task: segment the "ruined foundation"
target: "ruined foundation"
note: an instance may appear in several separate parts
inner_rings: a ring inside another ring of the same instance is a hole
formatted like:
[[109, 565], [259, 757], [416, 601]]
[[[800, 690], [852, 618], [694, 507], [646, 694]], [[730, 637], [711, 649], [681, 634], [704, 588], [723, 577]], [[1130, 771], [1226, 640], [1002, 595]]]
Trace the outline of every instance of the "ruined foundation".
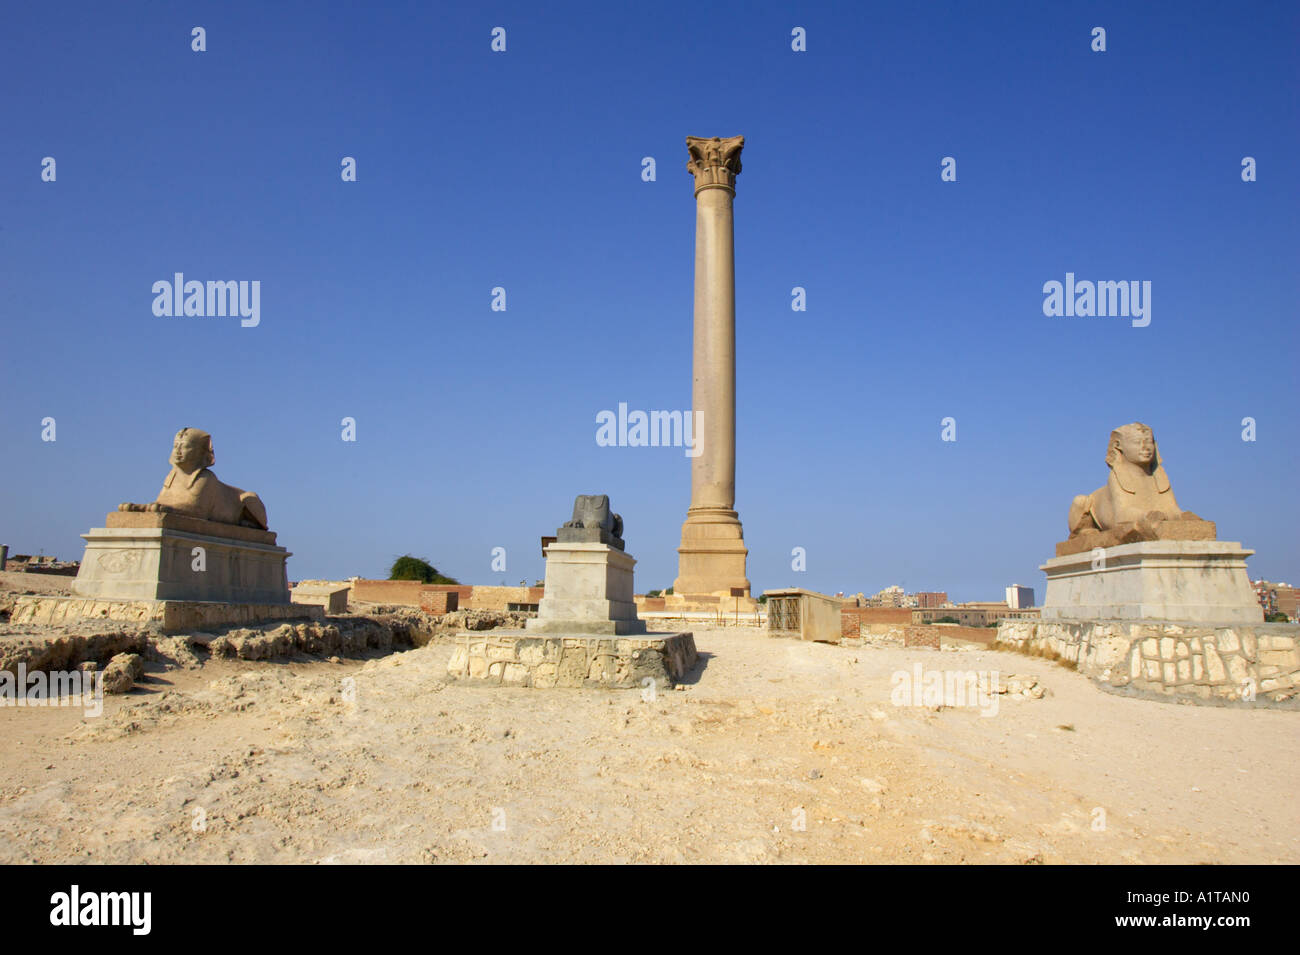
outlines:
[[284, 620], [324, 620], [324, 607], [292, 603], [274, 604], [228, 603], [212, 601], [144, 600], [29, 595], [16, 598], [10, 623], [58, 626], [84, 620], [102, 620], [153, 625], [165, 632], [193, 632], [228, 626], [240, 626]]
[[649, 679], [660, 689], [670, 689], [695, 667], [698, 659], [693, 633], [652, 634], [636, 637], [547, 636], [519, 630], [479, 634], [461, 634], [448, 665], [448, 678], [493, 685], [545, 688], [645, 688]]

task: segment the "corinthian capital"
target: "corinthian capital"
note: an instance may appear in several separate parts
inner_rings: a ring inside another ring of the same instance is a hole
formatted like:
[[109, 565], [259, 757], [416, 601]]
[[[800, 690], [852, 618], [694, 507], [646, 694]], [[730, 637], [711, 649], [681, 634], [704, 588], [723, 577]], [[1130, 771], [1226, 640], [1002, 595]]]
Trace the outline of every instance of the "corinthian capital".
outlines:
[[744, 145], [744, 136], [736, 136], [724, 139], [716, 137], [711, 138], [687, 137], [686, 142], [691, 156], [686, 169], [695, 176], [696, 193], [705, 188], [720, 187], [734, 192], [736, 177], [742, 170], [740, 155]]

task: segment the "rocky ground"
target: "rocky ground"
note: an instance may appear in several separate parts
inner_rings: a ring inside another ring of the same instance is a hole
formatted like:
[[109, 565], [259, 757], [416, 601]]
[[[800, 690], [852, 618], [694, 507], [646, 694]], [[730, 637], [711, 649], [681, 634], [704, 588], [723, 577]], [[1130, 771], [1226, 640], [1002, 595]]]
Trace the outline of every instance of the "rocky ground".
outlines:
[[[74, 708], [0, 709], [0, 862], [210, 863], [215, 862], [683, 862], [1300, 863], [1300, 812], [1293, 797], [1300, 774], [1300, 726], [1297, 713], [1174, 705], [1111, 695], [1063, 667], [1005, 652], [839, 647], [769, 638], [755, 629], [696, 630], [703, 661], [683, 688], [668, 692], [510, 689], [448, 684], [443, 678], [452, 643], [439, 635], [415, 649], [356, 649], [370, 658], [289, 656], [278, 661], [223, 658], [203, 650], [152, 660], [135, 691], [107, 698], [99, 719]], [[932, 670], [1000, 671], [996, 709], [891, 702], [894, 684], [917, 665]]]

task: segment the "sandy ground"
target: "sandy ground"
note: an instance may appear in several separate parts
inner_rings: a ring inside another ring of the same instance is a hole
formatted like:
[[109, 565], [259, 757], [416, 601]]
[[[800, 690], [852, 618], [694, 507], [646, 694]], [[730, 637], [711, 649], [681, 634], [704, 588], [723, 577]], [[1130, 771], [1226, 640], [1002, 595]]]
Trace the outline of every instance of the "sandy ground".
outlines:
[[[198, 669], [154, 670], [128, 696], [107, 698], [103, 717], [87, 720], [79, 709], [0, 709], [0, 862], [210, 863], [215, 862], [680, 862], [1300, 863], [1300, 713], [1169, 705], [1107, 694], [1064, 667], [1003, 652], [848, 648], [773, 639], [753, 630], [702, 630], [695, 634], [705, 660], [685, 688], [645, 700], [640, 691], [529, 690], [449, 685], [442, 678], [451, 647], [446, 641], [368, 661], [267, 663], [211, 662]], [[1050, 690], [1043, 700], [1001, 698], [996, 716], [961, 707], [931, 709], [890, 703], [892, 673], [922, 667], [1032, 674]]]
[[19, 571], [0, 571], [0, 593], [10, 593], [71, 594], [74, 577], [54, 574], [31, 574]]

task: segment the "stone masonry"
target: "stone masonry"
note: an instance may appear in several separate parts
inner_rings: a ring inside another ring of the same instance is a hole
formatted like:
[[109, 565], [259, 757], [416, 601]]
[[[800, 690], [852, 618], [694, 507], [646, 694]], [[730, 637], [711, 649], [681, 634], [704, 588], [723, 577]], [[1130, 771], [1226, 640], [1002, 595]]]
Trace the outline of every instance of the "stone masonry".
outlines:
[[644, 680], [649, 677], [660, 689], [670, 688], [696, 665], [697, 653], [692, 633], [660, 634], [643, 637], [592, 637], [537, 635], [516, 631], [460, 635], [448, 665], [448, 677], [497, 685], [544, 688], [573, 687], [633, 688], [645, 686]]
[[1300, 626], [1293, 624], [1234, 624], [1202, 625], [1155, 621], [1005, 621], [999, 626], [998, 642], [1030, 650], [1049, 651], [1078, 666], [1078, 670], [1103, 685], [1193, 701], [1300, 703]]

